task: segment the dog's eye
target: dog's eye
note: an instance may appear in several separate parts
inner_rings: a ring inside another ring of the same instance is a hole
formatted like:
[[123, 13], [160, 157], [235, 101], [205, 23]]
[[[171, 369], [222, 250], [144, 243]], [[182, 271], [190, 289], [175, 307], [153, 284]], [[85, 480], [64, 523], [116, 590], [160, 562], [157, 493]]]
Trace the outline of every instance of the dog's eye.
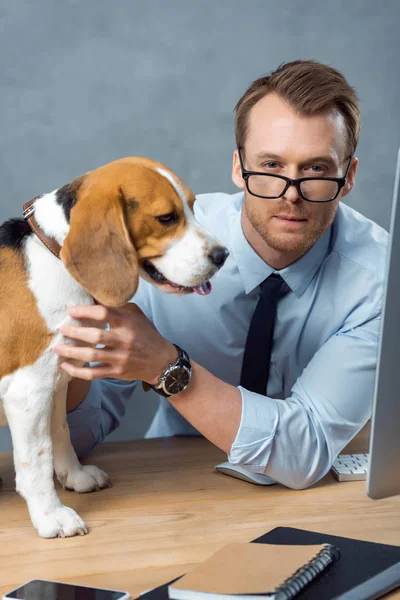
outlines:
[[178, 216], [176, 212], [175, 211], [164, 215], [157, 216], [155, 217], [160, 223], [165, 224], [173, 224], [177, 222], [178, 220]]

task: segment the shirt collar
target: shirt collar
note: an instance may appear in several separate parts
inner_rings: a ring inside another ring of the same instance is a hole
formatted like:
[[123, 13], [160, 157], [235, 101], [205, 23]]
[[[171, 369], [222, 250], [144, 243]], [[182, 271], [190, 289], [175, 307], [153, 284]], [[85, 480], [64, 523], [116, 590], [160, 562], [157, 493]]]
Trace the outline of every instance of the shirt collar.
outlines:
[[261, 259], [248, 242], [244, 234], [241, 223], [241, 216], [242, 204], [239, 209], [232, 217], [231, 224], [231, 250], [234, 257], [243, 281], [246, 294], [248, 294], [258, 286], [270, 275], [274, 272], [278, 273], [298, 298], [304, 293], [327, 253], [329, 245], [331, 231], [331, 227], [322, 235], [308, 251], [307, 253], [286, 268], [276, 271], [269, 265]]

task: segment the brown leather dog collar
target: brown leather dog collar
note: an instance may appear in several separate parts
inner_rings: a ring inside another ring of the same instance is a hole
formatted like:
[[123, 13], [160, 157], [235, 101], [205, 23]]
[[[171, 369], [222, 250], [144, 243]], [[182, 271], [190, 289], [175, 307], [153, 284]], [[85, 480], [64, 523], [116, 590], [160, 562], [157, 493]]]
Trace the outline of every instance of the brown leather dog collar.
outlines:
[[37, 196], [31, 200], [23, 205], [23, 214], [25, 219], [28, 223], [32, 230], [45, 246], [58, 258], [61, 250], [61, 247], [56, 240], [47, 236], [40, 227], [35, 218], [34, 213], [34, 204], [37, 199], [42, 196]]

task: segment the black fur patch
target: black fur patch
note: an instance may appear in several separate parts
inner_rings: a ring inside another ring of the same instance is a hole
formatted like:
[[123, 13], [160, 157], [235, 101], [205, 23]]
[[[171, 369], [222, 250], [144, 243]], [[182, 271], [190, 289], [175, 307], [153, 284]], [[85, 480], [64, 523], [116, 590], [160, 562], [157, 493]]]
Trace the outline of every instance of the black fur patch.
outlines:
[[128, 210], [129, 208], [132, 212], [136, 211], [139, 206], [139, 202], [135, 199], [133, 198], [126, 201], [126, 206]]
[[68, 222], [70, 222], [70, 212], [72, 208], [77, 202], [77, 193], [82, 183], [83, 178], [81, 177], [73, 181], [58, 189], [56, 196], [56, 200], [58, 204], [62, 206], [65, 215]]
[[24, 240], [27, 236], [33, 234], [33, 232], [25, 219], [21, 218], [13, 218], [3, 223], [0, 227], [0, 247], [9, 247], [20, 251]]

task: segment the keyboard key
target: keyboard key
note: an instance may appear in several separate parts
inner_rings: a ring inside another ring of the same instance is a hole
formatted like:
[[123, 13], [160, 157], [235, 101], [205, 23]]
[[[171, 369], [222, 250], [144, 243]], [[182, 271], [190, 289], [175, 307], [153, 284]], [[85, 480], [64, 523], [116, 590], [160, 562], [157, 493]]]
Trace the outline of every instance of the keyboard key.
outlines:
[[342, 454], [337, 457], [332, 466], [331, 471], [335, 478], [339, 481], [365, 480], [367, 475], [369, 455], [365, 453], [363, 454]]

